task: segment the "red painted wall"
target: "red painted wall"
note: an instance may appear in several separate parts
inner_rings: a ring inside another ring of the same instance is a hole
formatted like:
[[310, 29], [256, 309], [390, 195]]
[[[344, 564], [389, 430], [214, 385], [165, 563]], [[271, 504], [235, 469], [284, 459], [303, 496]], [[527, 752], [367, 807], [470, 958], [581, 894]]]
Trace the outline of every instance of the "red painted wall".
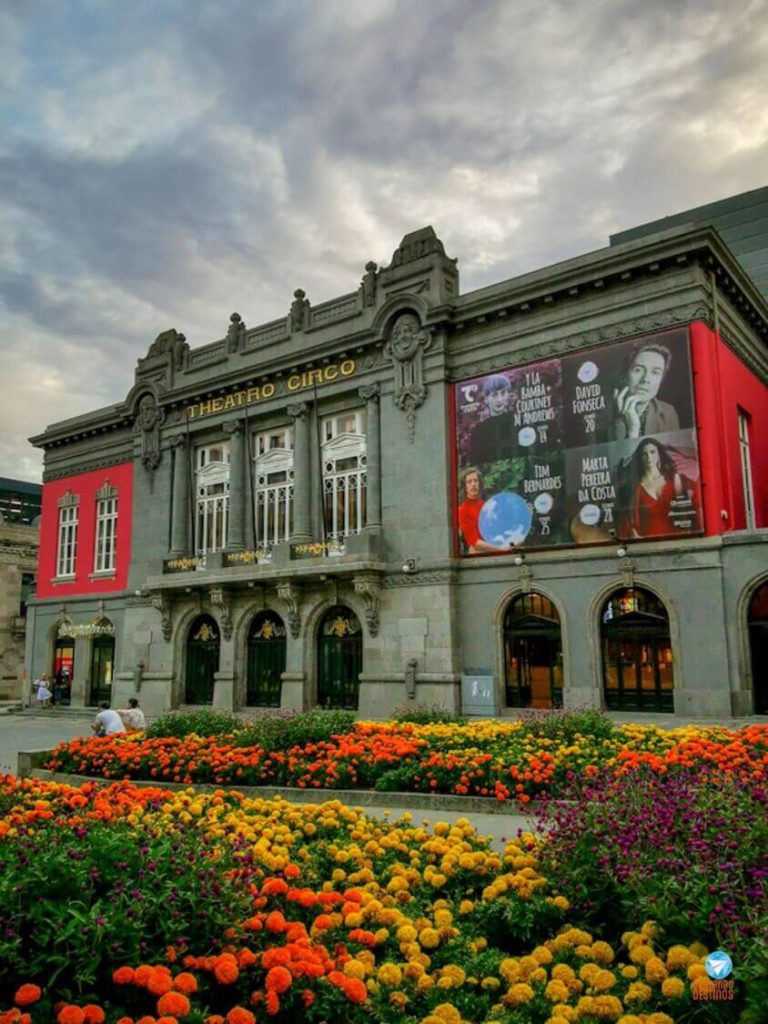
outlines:
[[691, 352], [696, 407], [706, 534], [715, 535], [746, 528], [746, 524], [738, 426], [738, 409], [750, 415], [750, 448], [756, 527], [768, 526], [768, 437], [768, 387], [753, 374], [708, 326], [698, 321], [690, 326]]
[[[37, 587], [37, 596], [43, 598], [95, 594], [122, 590], [126, 588], [131, 551], [133, 470], [133, 463], [127, 463], [50, 482], [43, 484]], [[118, 491], [118, 504], [116, 570], [113, 576], [92, 578], [94, 567], [96, 515], [96, 492], [107, 482]], [[64, 582], [55, 582], [59, 516], [58, 501], [68, 490], [79, 497], [79, 517], [75, 571], [75, 579]]]

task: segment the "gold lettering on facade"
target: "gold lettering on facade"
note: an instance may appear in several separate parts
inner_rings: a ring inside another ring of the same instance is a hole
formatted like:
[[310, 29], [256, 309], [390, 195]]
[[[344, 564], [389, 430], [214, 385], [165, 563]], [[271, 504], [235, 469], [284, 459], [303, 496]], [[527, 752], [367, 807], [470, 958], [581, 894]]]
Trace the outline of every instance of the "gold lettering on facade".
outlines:
[[[200, 402], [186, 407], [187, 418], [191, 420], [212, 414], [256, 403], [273, 398], [278, 391], [275, 382], [269, 381], [260, 386], [252, 386], [245, 389], [231, 392], [225, 396]], [[321, 384], [352, 376], [356, 370], [356, 362], [352, 359], [347, 359], [338, 364], [330, 364], [325, 367], [307, 370], [300, 374], [293, 374], [287, 378], [286, 386], [289, 393], [309, 389]]]

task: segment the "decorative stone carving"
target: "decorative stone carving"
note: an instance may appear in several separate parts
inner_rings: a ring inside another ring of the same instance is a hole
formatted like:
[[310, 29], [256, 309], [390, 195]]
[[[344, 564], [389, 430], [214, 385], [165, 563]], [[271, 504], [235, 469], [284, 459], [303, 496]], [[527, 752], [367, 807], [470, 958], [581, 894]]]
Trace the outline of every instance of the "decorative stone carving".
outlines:
[[156, 592], [150, 595], [151, 605], [160, 613], [161, 619], [161, 628], [163, 637], [166, 642], [170, 642], [172, 631], [171, 606], [167, 595], [161, 592]]
[[301, 630], [300, 603], [300, 591], [291, 581], [277, 583], [277, 593], [279, 598], [286, 604], [288, 611], [288, 622], [291, 635], [295, 640], [300, 636]]
[[359, 396], [365, 401], [379, 401], [381, 388], [379, 382], [375, 382], [368, 385], [361, 386], [358, 390]]
[[309, 409], [308, 403], [304, 402], [299, 402], [289, 405], [286, 409], [287, 414], [294, 419], [303, 419], [307, 416]]
[[407, 574], [399, 573], [385, 576], [383, 580], [383, 586], [387, 588], [442, 585], [455, 584], [457, 580], [457, 573], [448, 571], [436, 571], [432, 572], [420, 572], [413, 574]]
[[309, 324], [310, 302], [306, 297], [303, 289], [298, 289], [294, 291], [294, 300], [291, 306], [290, 315], [290, 329], [292, 333], [304, 331]]
[[141, 455], [140, 460], [146, 472], [152, 477], [161, 460], [160, 437], [160, 427], [164, 419], [164, 413], [158, 407], [154, 394], [148, 393], [143, 396], [139, 402], [135, 425], [135, 429], [141, 433]]
[[408, 425], [409, 442], [413, 444], [415, 437], [416, 409], [423, 404], [427, 396], [427, 387], [424, 381], [423, 366], [423, 354], [430, 347], [432, 339], [428, 332], [423, 330], [417, 317], [411, 313], [404, 313], [398, 317], [394, 324], [386, 347], [387, 353], [393, 360], [395, 381], [394, 401], [397, 407], [405, 411]]
[[233, 625], [232, 627], [231, 602], [229, 594], [221, 587], [211, 587], [209, 591], [209, 600], [211, 604], [217, 612], [220, 622], [223, 638], [227, 641], [231, 640]]
[[626, 557], [620, 561], [620, 569], [622, 578], [623, 586], [628, 589], [632, 589], [634, 586], [634, 563], [630, 558]]
[[241, 351], [244, 346], [246, 327], [241, 317], [237, 312], [233, 312], [230, 316], [230, 323], [227, 333], [227, 352], [231, 354]]
[[353, 577], [353, 581], [355, 593], [363, 598], [365, 605], [365, 617], [370, 636], [378, 635], [379, 622], [379, 598], [381, 587], [381, 581], [378, 575], [367, 573]]
[[138, 361], [138, 369], [140, 373], [150, 364], [162, 361], [170, 362], [175, 370], [181, 370], [187, 367], [189, 347], [183, 334], [172, 328], [159, 334], [156, 339], [150, 346], [146, 356]]
[[365, 264], [365, 274], [362, 279], [361, 285], [362, 305], [366, 307], [375, 305], [376, 299], [377, 265], [375, 262], [371, 261]]
[[416, 693], [416, 674], [418, 662], [416, 658], [412, 657], [407, 660], [404, 676], [405, 687], [407, 699], [411, 700], [415, 699]]

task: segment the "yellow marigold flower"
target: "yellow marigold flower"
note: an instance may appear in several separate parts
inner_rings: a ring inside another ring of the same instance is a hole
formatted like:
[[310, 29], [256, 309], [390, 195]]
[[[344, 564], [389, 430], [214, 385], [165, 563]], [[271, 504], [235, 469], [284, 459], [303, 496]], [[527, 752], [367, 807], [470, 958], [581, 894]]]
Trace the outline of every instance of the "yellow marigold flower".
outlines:
[[551, 951], [544, 946], [537, 946], [530, 954], [537, 962], [538, 964], [543, 965], [551, 963], [553, 957]]
[[582, 996], [578, 1001], [576, 1008], [579, 1016], [587, 1016], [592, 1014], [593, 1006], [596, 998], [592, 996]]
[[434, 986], [434, 982], [431, 976], [425, 973], [418, 978], [416, 986], [418, 991], [425, 991], [430, 989]]
[[526, 955], [519, 959], [519, 965], [523, 975], [528, 976], [539, 967], [538, 962], [530, 955]]
[[[390, 986], [396, 986], [400, 984], [402, 980], [402, 971], [400, 967], [394, 963], [386, 962], [379, 967], [376, 973], [377, 980], [382, 984]], [[346, 970], [347, 965], [345, 965], [345, 974]]]
[[647, 945], [637, 945], [630, 949], [629, 957], [632, 962], [636, 964], [644, 964], [649, 960], [655, 956], [655, 955], [651, 947]]
[[409, 884], [407, 880], [401, 876], [394, 876], [389, 882], [386, 887], [388, 892], [395, 893], [409, 889]]
[[540, 967], [529, 974], [528, 981], [535, 984], [543, 983], [547, 981], [547, 972], [544, 967]]
[[570, 904], [566, 897], [560, 895], [553, 897], [548, 897], [546, 901], [549, 905], [553, 906], [563, 911], [567, 911], [570, 907]]
[[403, 992], [398, 991], [390, 993], [389, 997], [389, 1004], [402, 1011], [408, 1003], [408, 996]]
[[460, 915], [466, 915], [472, 912], [475, 905], [473, 901], [468, 899], [465, 899], [460, 902], [458, 910]]
[[659, 1012], [654, 1012], [646, 1017], [646, 1024], [674, 1024], [673, 1018], [665, 1013]]
[[641, 934], [650, 940], [656, 937], [658, 933], [658, 924], [654, 921], [646, 921], [641, 928]]
[[369, 978], [366, 984], [368, 991], [372, 994], [377, 994], [379, 991], [379, 986], [374, 978]]
[[679, 998], [685, 993], [685, 984], [680, 978], [674, 977], [668, 977], [663, 982], [661, 988], [662, 995], [668, 998]]
[[591, 986], [595, 992], [603, 992], [607, 991], [615, 985], [617, 980], [613, 973], [605, 969], [600, 969], [592, 979]]
[[553, 1003], [564, 1002], [568, 1000], [570, 994], [567, 985], [562, 981], [553, 978], [546, 986], [544, 994], [547, 999]]
[[545, 1022], [545, 1024], [569, 1024], [570, 1019], [560, 1015], [555, 1016], [550, 1016]]
[[561, 980], [566, 983], [572, 982], [575, 978], [575, 972], [569, 965], [561, 963], [554, 966], [551, 970], [551, 975], [553, 979]]
[[623, 977], [629, 980], [633, 980], [638, 978], [639, 973], [637, 967], [629, 965], [621, 968], [621, 973]]
[[421, 963], [412, 960], [404, 967], [404, 975], [412, 980], [417, 980], [425, 974], [425, 968]]
[[709, 952], [708, 948], [700, 942], [694, 942], [688, 947], [691, 953], [698, 958], [705, 958]]
[[509, 988], [502, 1001], [505, 1005], [513, 1007], [523, 1005], [531, 1000], [534, 996], [534, 991], [531, 986], [526, 983], [516, 983]]
[[635, 981], [629, 987], [624, 999], [625, 1005], [634, 1002], [642, 1002], [651, 998], [652, 994], [652, 989], [647, 985], [640, 981]]
[[646, 1018], [641, 1018], [633, 1014], [623, 1015], [616, 1024], [644, 1024]]
[[597, 964], [589, 962], [583, 965], [579, 971], [579, 978], [591, 984], [595, 976], [600, 972], [601, 968]]
[[552, 1015], [568, 1022], [575, 1022], [578, 1018], [578, 1012], [575, 1007], [563, 1004], [559, 1004], [552, 1007]]
[[657, 984], [665, 980], [668, 976], [668, 972], [662, 960], [658, 956], [653, 956], [645, 964], [645, 978], [651, 984]]
[[358, 928], [362, 926], [363, 922], [363, 915], [358, 912], [352, 912], [345, 917], [344, 920], [345, 925], [350, 928]]
[[500, 963], [499, 972], [504, 980], [510, 983], [515, 983], [520, 979], [521, 975], [520, 965], [517, 959], [513, 958], [506, 958]]
[[685, 945], [672, 945], [667, 952], [666, 965], [669, 970], [674, 971], [682, 968], [686, 968], [695, 962], [695, 957]]
[[582, 944], [577, 946], [574, 950], [575, 954], [580, 957], [584, 959], [591, 958], [591, 946], [584, 944]]
[[419, 942], [423, 948], [432, 949], [439, 947], [440, 942], [440, 937], [438, 931], [433, 928], [423, 928], [419, 933]]
[[412, 942], [416, 939], [418, 934], [415, 928], [411, 925], [403, 925], [397, 929], [396, 936], [400, 942]]
[[617, 997], [610, 995], [600, 995], [595, 998], [591, 1011], [594, 1016], [601, 1020], [615, 1021], [623, 1012], [623, 1007], [621, 1002]]
[[608, 943], [601, 940], [594, 943], [591, 947], [591, 957], [597, 962], [604, 965], [611, 963], [615, 955], [613, 949]]
[[449, 910], [445, 909], [440, 909], [435, 912], [434, 916], [435, 926], [438, 928], [445, 928], [450, 927], [453, 921], [453, 916]]
[[562, 940], [564, 948], [574, 948], [580, 945], [592, 945], [592, 936], [585, 931], [575, 928], [569, 928], [559, 935], [558, 939]]
[[706, 971], [704, 965], [700, 963], [695, 963], [689, 966], [686, 973], [689, 980], [693, 981], [699, 978], [706, 977]]
[[435, 1016], [445, 1024], [461, 1024], [461, 1016], [458, 1010], [453, 1004], [447, 1003], [443, 1003], [434, 1008], [433, 1015]]
[[482, 979], [481, 984], [481, 988], [488, 990], [494, 990], [500, 987], [500, 980], [493, 976], [487, 976]]
[[387, 928], [378, 928], [374, 934], [375, 941], [377, 945], [379, 945], [387, 941], [390, 934]]
[[360, 961], [356, 959], [351, 959], [344, 964], [343, 969], [344, 976], [351, 978], [364, 979], [367, 973], [365, 965]]

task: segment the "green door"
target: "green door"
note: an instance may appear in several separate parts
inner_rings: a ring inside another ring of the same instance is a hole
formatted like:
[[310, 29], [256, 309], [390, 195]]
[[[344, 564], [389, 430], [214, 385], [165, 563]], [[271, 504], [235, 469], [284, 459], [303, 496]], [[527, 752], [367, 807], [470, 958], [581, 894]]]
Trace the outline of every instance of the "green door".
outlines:
[[278, 615], [271, 611], [263, 611], [256, 616], [249, 632], [247, 658], [247, 687], [246, 702], [248, 706], [271, 707], [279, 707], [281, 702], [282, 675], [286, 666], [286, 632], [284, 624]]
[[542, 595], [533, 592], [519, 595], [512, 601], [505, 615], [504, 627], [505, 683], [505, 702], [507, 707], [552, 708], [562, 706], [563, 666], [560, 623], [558, 613], [551, 601]]
[[111, 703], [112, 695], [112, 684], [115, 644], [114, 637], [107, 635], [93, 637], [92, 646], [90, 685], [90, 697], [89, 702], [91, 706], [96, 706], [102, 702]]
[[215, 677], [219, 667], [219, 650], [220, 644], [217, 624], [210, 616], [202, 615], [194, 621], [188, 635], [186, 654], [186, 669], [185, 702], [192, 705], [212, 705]]
[[318, 704], [323, 707], [357, 709], [359, 697], [359, 677], [363, 664], [362, 631], [359, 620], [349, 609], [343, 606], [336, 606], [326, 613], [320, 625], [318, 640]]

